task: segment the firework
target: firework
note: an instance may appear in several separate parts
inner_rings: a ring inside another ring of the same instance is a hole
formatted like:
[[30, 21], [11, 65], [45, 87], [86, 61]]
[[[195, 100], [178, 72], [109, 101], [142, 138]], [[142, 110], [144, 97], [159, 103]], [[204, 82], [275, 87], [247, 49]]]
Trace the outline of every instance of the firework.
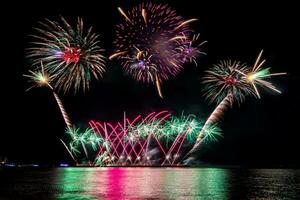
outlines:
[[75, 163], [79, 163], [77, 161], [68, 147], [63, 140], [60, 139], [60, 140], [64, 146], [71, 157]]
[[202, 126], [202, 123], [198, 121], [194, 115], [192, 115], [184, 116], [182, 113], [181, 117], [173, 117], [173, 115], [170, 119], [165, 122], [163, 132], [164, 132], [163, 139], [167, 138], [166, 139], [166, 146], [168, 146], [169, 141], [170, 141], [172, 145], [170, 146], [165, 158], [161, 165], [165, 165], [167, 163], [173, 165], [180, 155], [184, 142], [186, 142], [186, 140], [189, 145], [188, 146], [194, 142], [197, 136], [196, 134], [198, 133]]
[[43, 64], [41, 61], [40, 66], [40, 70], [35, 71], [29, 70], [30, 75], [22, 75], [25, 77], [29, 78], [29, 82], [33, 83], [33, 86], [28, 89], [27, 90], [27, 91], [33, 88], [34, 87], [41, 87], [48, 86], [52, 91], [53, 89], [53, 88], [50, 84], [54, 76], [50, 76], [46, 73], [45, 73]]
[[224, 113], [226, 109], [232, 105], [234, 101], [241, 103], [245, 99], [245, 95], [253, 94], [253, 90], [249, 85], [238, 71], [242, 72], [246, 72], [248, 69], [246, 65], [236, 61], [232, 61], [222, 61], [211, 69], [206, 72], [206, 75], [203, 79], [203, 84], [205, 84], [204, 93], [206, 97], [210, 103], [214, 102], [214, 101], [218, 103], [217, 107], [214, 110], [205, 123], [202, 130], [198, 136], [198, 141], [204, 137], [205, 130], [212, 124], [216, 123]]
[[219, 141], [217, 140], [221, 137], [223, 137], [222, 134], [221, 130], [217, 124], [218, 123], [213, 123], [211, 124], [204, 129], [204, 125], [202, 128], [204, 130], [203, 139], [205, 141], [211, 142], [212, 141]]
[[32, 35], [34, 41], [30, 43], [32, 46], [27, 49], [27, 57], [32, 61], [33, 67], [42, 61], [44, 63], [45, 71], [53, 76], [53, 87], [66, 92], [73, 88], [76, 93], [81, 87], [84, 91], [89, 89], [91, 79], [93, 78], [98, 79], [104, 71], [105, 60], [102, 54], [103, 50], [99, 45], [98, 35], [93, 32], [92, 27], [86, 30], [84, 28], [82, 19], [78, 17], [77, 25], [75, 29], [61, 16], [61, 22], [48, 20], [40, 23], [40, 27], [34, 29], [37, 31], [36, 35]]
[[205, 136], [210, 134], [205, 134], [213, 124], [217, 123], [224, 113], [227, 108], [232, 106], [233, 102], [241, 103], [245, 99], [245, 95], [251, 94], [254, 92], [252, 89], [243, 77], [238, 71], [243, 72], [247, 72], [248, 70], [247, 66], [239, 62], [235, 61], [227, 60], [229, 61], [222, 61], [218, 64], [214, 66], [210, 70], [206, 71], [206, 74], [203, 79], [203, 84], [205, 84], [204, 93], [206, 97], [210, 103], [217, 102], [218, 104], [212, 113], [206, 121], [203, 127], [199, 133], [197, 137], [197, 141], [192, 149], [187, 155], [193, 152], [201, 143]]
[[64, 145], [72, 156], [73, 157], [77, 156], [75, 157], [79, 158], [81, 151], [79, 150], [83, 150], [85, 157], [85, 159], [89, 160], [89, 156], [93, 156], [88, 153], [95, 152], [96, 152], [99, 147], [103, 144], [102, 138], [98, 136], [100, 135], [95, 134], [93, 130], [89, 128], [85, 129], [87, 130], [82, 131], [74, 126], [70, 128], [66, 128], [66, 134], [68, 135], [70, 139], [69, 146]]
[[252, 89], [247, 82], [239, 72], [243, 72], [248, 73], [248, 68], [245, 64], [235, 61], [227, 60], [229, 61], [222, 61], [218, 64], [213, 66], [210, 70], [206, 71], [206, 74], [203, 79], [204, 89], [204, 94], [211, 104], [213, 102], [221, 103], [226, 96], [231, 95], [230, 104], [231, 104], [235, 101], [239, 103], [243, 102], [245, 98], [245, 95], [254, 94]]
[[199, 38], [200, 38], [200, 34], [195, 34], [197, 35], [193, 35], [192, 39], [184, 38], [183, 39], [183, 45], [178, 48], [179, 52], [178, 53], [179, 55], [177, 56], [182, 56], [185, 62], [186, 61], [192, 63], [193, 63], [197, 66], [198, 65], [196, 61], [198, 56], [202, 55], [206, 55], [207, 54], [200, 49], [202, 49], [202, 45], [203, 45], [208, 41], [203, 41], [201, 42]]
[[190, 115], [186, 116], [182, 113], [183, 114], [179, 117], [172, 116], [171, 118], [164, 123], [163, 132], [164, 133], [163, 137], [164, 137], [168, 140], [174, 140], [174, 138], [181, 134], [184, 134], [187, 129], [189, 133], [186, 137], [186, 139], [192, 144], [195, 140], [198, 133], [201, 129], [203, 125], [199, 120], [197, 120], [195, 115]]
[[[110, 57], [110, 59], [117, 58], [121, 60], [123, 67], [128, 74], [132, 75], [133, 78], [139, 81], [155, 84], [160, 97], [163, 98], [160, 84], [174, 75], [175, 77], [183, 68], [183, 64], [186, 58], [193, 60], [195, 58], [196, 46], [188, 46], [194, 44], [187, 39], [190, 37], [192, 31], [190, 29], [189, 24], [198, 19], [192, 19], [186, 20], [177, 15], [176, 11], [172, 9], [167, 5], [147, 3], [142, 3], [127, 13], [121, 8], [117, 8], [121, 14], [125, 19], [124, 23], [122, 23], [116, 26], [115, 52]], [[193, 49], [193, 56], [187, 56], [185, 50], [188, 49]], [[187, 48], [183, 48], [185, 44]]]
[[221, 62], [221, 64], [217, 65], [211, 70], [207, 71], [207, 75], [205, 76], [203, 81], [206, 85], [205, 92], [206, 97], [211, 101], [209, 102], [216, 101], [219, 103], [207, 120], [204, 125], [198, 136], [197, 141], [193, 148], [190, 152], [191, 152], [198, 148], [202, 141], [205, 137], [205, 131], [208, 130], [208, 127], [217, 122], [224, 113], [227, 108], [231, 106], [234, 101], [239, 103], [243, 101], [246, 95], [251, 96], [255, 96], [260, 98], [260, 95], [256, 85], [268, 88], [277, 93], [282, 93], [272, 84], [264, 79], [274, 76], [284, 75], [287, 73], [270, 73], [270, 68], [262, 68], [266, 60], [261, 60], [261, 58], [263, 51], [261, 51], [258, 56], [252, 68], [245, 65], [241, 65], [237, 62]]
[[40, 69], [36, 71], [31, 71], [30, 69], [30, 75], [23, 75], [28, 78], [29, 78], [29, 81], [35, 84], [30, 88], [29, 89], [36, 86], [40, 87], [42, 86], [46, 86], [51, 89], [53, 95], [58, 105], [64, 120], [68, 128], [71, 128], [72, 126], [71, 120], [70, 119], [65, 109], [61, 100], [58, 96], [54, 90], [54, 89], [50, 83], [51, 83], [54, 76], [51, 76], [47, 74], [44, 70], [44, 66], [42, 62], [41, 61], [40, 68]]
[[[241, 64], [240, 62], [228, 60], [229, 61], [222, 61], [211, 69], [207, 71], [205, 76], [203, 79], [203, 84], [205, 84], [204, 90], [204, 94], [211, 104], [214, 101], [218, 103], [217, 107], [214, 110], [204, 125], [203, 130], [204, 131], [208, 125], [215, 123], [218, 121], [228, 107], [232, 106], [233, 102], [241, 103], [245, 99], [245, 95], [255, 94], [254, 92], [247, 82], [239, 72], [243, 72], [247, 73], [248, 68], [245, 64]], [[202, 138], [204, 134], [199, 134], [198, 139]]]
[[[171, 116], [170, 112], [164, 111], [160, 112], [154, 112], [149, 114], [143, 118], [139, 115], [132, 120], [126, 118], [125, 113], [123, 122], [118, 122], [114, 124], [107, 122], [102, 122], [90, 121], [89, 125], [94, 132], [100, 142], [96, 147], [96, 155], [94, 159], [94, 163], [101, 166], [114, 165], [118, 166], [122, 165], [145, 165], [149, 166], [158, 165], [162, 166], [169, 165], [175, 165], [179, 164], [179, 161], [192, 146], [197, 139], [197, 135], [202, 128], [204, 124], [193, 115], [182, 115], [179, 117]], [[81, 140], [86, 145], [86, 139], [80, 139], [81, 137], [77, 130], [74, 129], [68, 132], [72, 139], [71, 143], [69, 145], [70, 149], [74, 148], [74, 154], [79, 148], [85, 154], [87, 154], [85, 149], [82, 145]], [[208, 141], [215, 141], [220, 135], [220, 130], [215, 124], [211, 124], [204, 133], [204, 139]], [[88, 153], [89, 157], [92, 158], [91, 153]]]
[[149, 135], [156, 131], [155, 125], [159, 125], [157, 120], [161, 117], [164, 118], [170, 115], [167, 112], [163, 111], [158, 113], [152, 113], [142, 119], [140, 115], [132, 120], [130, 120], [124, 116], [124, 120], [123, 123], [119, 122], [114, 125], [110, 123], [103, 123], [92, 121], [89, 123], [92, 128], [97, 135], [101, 137], [103, 142], [99, 148], [95, 159], [95, 163], [99, 163], [102, 165], [124, 165], [145, 164], [150, 162], [150, 158], [148, 161], [146, 158], [146, 152], [147, 142], [149, 138]]
[[244, 79], [252, 86], [255, 91], [256, 96], [259, 98], [261, 97], [257, 88], [257, 85], [270, 89], [275, 92], [277, 93], [281, 93], [273, 84], [265, 80], [265, 79], [269, 78], [273, 76], [285, 75], [286, 74], [285, 72], [281, 73], [270, 73], [270, 68], [262, 68], [266, 60], [265, 59], [261, 60], [261, 55], [262, 57], [263, 49], [259, 54], [255, 62], [255, 63], [249, 72], [245, 72], [238, 70], [237, 71], [241, 74], [242, 74]]

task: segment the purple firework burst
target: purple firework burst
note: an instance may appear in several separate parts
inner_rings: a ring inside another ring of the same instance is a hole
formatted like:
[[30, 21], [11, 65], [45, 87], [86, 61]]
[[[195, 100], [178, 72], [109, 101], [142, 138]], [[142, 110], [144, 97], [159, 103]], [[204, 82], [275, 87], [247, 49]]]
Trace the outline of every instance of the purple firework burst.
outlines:
[[119, 12], [124, 16], [125, 21], [116, 26], [116, 37], [114, 41], [115, 49], [114, 54], [110, 56], [110, 59], [117, 58], [121, 60], [121, 63], [126, 72], [131, 75], [136, 80], [149, 83], [156, 83], [160, 92], [159, 83], [170, 78], [170, 77], [175, 76], [183, 69], [183, 65], [186, 60], [186, 54], [181, 51], [183, 46], [187, 43], [188, 38], [192, 36], [192, 31], [189, 26], [190, 23], [198, 19], [191, 19], [187, 20], [177, 14], [176, 11], [171, 8], [167, 5], [147, 3], [142, 3], [127, 13], [121, 8], [118, 8]]

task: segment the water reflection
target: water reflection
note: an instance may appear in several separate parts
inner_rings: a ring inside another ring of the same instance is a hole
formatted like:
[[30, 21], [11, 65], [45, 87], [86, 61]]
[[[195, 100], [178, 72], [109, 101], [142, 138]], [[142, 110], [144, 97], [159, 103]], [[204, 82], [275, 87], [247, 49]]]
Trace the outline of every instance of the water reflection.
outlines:
[[106, 168], [102, 169], [78, 168], [68, 168], [66, 169], [58, 169], [56, 173], [60, 173], [60, 177], [57, 181], [62, 184], [63, 192], [56, 197], [59, 199], [80, 199], [84, 197], [90, 199], [107, 199], [111, 200], [118, 199], [198, 199], [202, 197], [205, 199], [227, 199], [227, 174], [225, 169], [208, 169], [164, 168]]
[[231, 186], [229, 199], [257, 199], [261, 200], [270, 199], [274, 200], [277, 199], [300, 199], [300, 170], [286, 169], [253, 169], [249, 170], [230, 170], [230, 180]]
[[0, 199], [73, 199], [77, 200], [82, 199], [118, 200], [127, 199], [162, 199], [166, 200], [175, 199], [210, 199], [214, 200], [239, 199], [256, 199], [261, 200], [272, 199], [300, 199], [300, 170], [282, 169], [229, 169], [207, 168], [60, 168], [58, 169], [28, 169], [0, 170]]
[[67, 168], [63, 169], [57, 169], [58, 177], [56, 184], [58, 184], [61, 189], [60, 195], [58, 197], [61, 199], [80, 199], [79, 196], [85, 197], [85, 199], [93, 199], [93, 195], [91, 194], [90, 196], [89, 192], [94, 190], [93, 184], [91, 184], [91, 180], [93, 180], [95, 172], [92, 168], [87, 168], [83, 169], [77, 168]]

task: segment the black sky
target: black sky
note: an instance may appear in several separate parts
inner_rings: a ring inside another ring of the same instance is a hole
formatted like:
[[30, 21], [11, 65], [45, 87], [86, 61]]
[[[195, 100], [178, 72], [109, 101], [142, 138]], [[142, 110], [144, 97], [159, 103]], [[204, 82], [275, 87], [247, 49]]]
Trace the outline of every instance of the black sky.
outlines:
[[[164, 83], [162, 87], [165, 97], [164, 101], [159, 98], [153, 86], [135, 82], [131, 77], [123, 73], [118, 61], [108, 62], [107, 69], [103, 80], [93, 83], [91, 90], [85, 94], [73, 95], [60, 95], [71, 118], [74, 123], [85, 126], [90, 119], [116, 121], [121, 119], [123, 111], [127, 111], [128, 115], [133, 117], [138, 113], [146, 113], [163, 109], [167, 109], [176, 114], [183, 112], [195, 114], [205, 119], [212, 110], [214, 105], [209, 106], [202, 96], [200, 80], [204, 71], [221, 59], [237, 59], [245, 62], [252, 63], [261, 49], [264, 49], [264, 56], [267, 60], [266, 65], [271, 66], [273, 72], [288, 71], [288, 76], [274, 78], [273, 83], [284, 92], [280, 96], [267, 91], [262, 92], [262, 100], [248, 98], [241, 106], [236, 105], [226, 113], [221, 125], [225, 137], [210, 148], [203, 156], [204, 160], [220, 163], [237, 164], [299, 166], [299, 131], [298, 127], [300, 110], [299, 105], [299, 64], [297, 63], [299, 55], [299, 22], [295, 5], [286, 1], [279, 3], [257, 3], [253, 1], [242, 1], [238, 3], [211, 1], [207, 3], [190, 0], [179, 1], [171, 0], [151, 1], [167, 3], [172, 7], [177, 9], [178, 13], [187, 18], [195, 17], [200, 20], [193, 25], [204, 40], [209, 40], [204, 49], [208, 55], [199, 59], [198, 67], [187, 65], [183, 73], [169, 81]], [[82, 17], [86, 26], [93, 26], [101, 36], [103, 46], [106, 50], [106, 57], [112, 52], [112, 37], [114, 30], [114, 25], [123, 20], [116, 8], [121, 5], [125, 10], [141, 1], [126, 0], [118, 1], [100, 0], [96, 3], [88, 0], [79, 2], [40, 1], [39, 3], [28, 3], [18, 8], [14, 5], [7, 6], [8, 13], [1, 17], [2, 61], [2, 96], [2, 128], [0, 132], [0, 156], [6, 156], [12, 160], [19, 160], [29, 162], [45, 162], [49, 163], [69, 160], [68, 156], [58, 139], [63, 137], [65, 126], [55, 102], [49, 91], [45, 88], [39, 88], [24, 92], [30, 86], [22, 76], [29, 68], [29, 64], [24, 57], [24, 50], [28, 44], [29, 39], [28, 35], [33, 32], [32, 27], [45, 18], [57, 19], [59, 13], [74, 23], [78, 15]]]

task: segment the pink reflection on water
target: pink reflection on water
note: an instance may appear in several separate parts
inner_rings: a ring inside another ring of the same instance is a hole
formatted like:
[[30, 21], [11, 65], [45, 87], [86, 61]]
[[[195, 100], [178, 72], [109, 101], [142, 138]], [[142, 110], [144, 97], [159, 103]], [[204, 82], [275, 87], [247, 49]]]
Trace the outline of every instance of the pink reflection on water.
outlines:
[[157, 198], [162, 199], [168, 199], [163, 193], [164, 188], [160, 186], [162, 186], [166, 180], [164, 175], [160, 169], [146, 168], [106, 168], [106, 175], [101, 182], [104, 185], [98, 185], [94, 188], [100, 189], [97, 191], [103, 194], [104, 198], [108, 200], [137, 199]]
[[107, 170], [106, 185], [106, 190], [105, 188], [106, 194], [110, 195], [107, 198], [108, 200], [123, 199], [123, 193], [124, 195], [123, 189], [126, 184], [124, 181], [123, 177], [124, 171], [122, 168], [110, 168]]

